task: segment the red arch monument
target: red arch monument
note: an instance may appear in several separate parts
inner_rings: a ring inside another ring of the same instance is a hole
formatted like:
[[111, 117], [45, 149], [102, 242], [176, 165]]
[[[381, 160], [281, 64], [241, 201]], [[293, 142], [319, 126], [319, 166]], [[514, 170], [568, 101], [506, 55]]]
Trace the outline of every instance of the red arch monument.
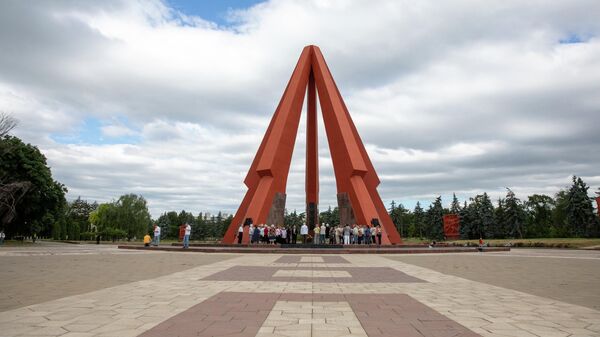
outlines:
[[[307, 91], [307, 128], [306, 185], [307, 223], [311, 230], [318, 221], [319, 184], [318, 173], [318, 145], [316, 103], [317, 91], [322, 112], [336, 179], [338, 206], [340, 213], [340, 223], [367, 225], [380, 224], [383, 232], [382, 244], [400, 244], [401, 239], [376, 189], [380, 182], [360, 137], [318, 46], [309, 45], [304, 48], [244, 181], [248, 190], [223, 239], [223, 243], [235, 243], [239, 226], [249, 221], [253, 223], [283, 224], [287, 179], [304, 100]], [[243, 244], [248, 242], [248, 226], [244, 226]]]

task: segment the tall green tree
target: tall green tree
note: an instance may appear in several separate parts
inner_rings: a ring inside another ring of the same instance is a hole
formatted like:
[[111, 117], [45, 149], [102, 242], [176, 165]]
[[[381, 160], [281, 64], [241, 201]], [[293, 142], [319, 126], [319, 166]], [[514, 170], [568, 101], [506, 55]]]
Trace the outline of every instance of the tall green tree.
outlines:
[[125, 231], [127, 234], [127, 239], [129, 240], [135, 237], [142, 237], [146, 231], [151, 220], [146, 201], [143, 197], [135, 194], [127, 194], [122, 196], [117, 200], [116, 204], [118, 215], [118, 222], [119, 220], [118, 228]]
[[425, 212], [420, 203], [421, 202], [417, 202], [413, 211], [412, 218], [415, 230], [415, 234], [418, 234], [419, 239], [424, 237], [424, 230], [426, 218], [426, 216]]
[[65, 186], [53, 179], [50, 169], [47, 164], [45, 156], [33, 145], [23, 143], [19, 138], [11, 136], [0, 137], [0, 226], [3, 227], [8, 237], [16, 235], [30, 235], [35, 234], [43, 236], [50, 236], [54, 222], [59, 221], [63, 215], [66, 205], [65, 194], [67, 190]]
[[115, 202], [100, 204], [96, 210], [91, 212], [89, 219], [92, 226], [95, 227], [96, 231], [104, 236], [117, 237], [125, 237], [130, 240], [136, 237], [140, 238], [148, 231], [151, 220], [146, 201], [143, 197], [133, 194], [127, 194], [122, 196]]
[[441, 196], [438, 196], [434, 202], [430, 206], [426, 214], [425, 230], [425, 234], [427, 238], [434, 240], [444, 240], [443, 225], [443, 220], [444, 210], [442, 205]]
[[527, 237], [547, 237], [551, 236], [552, 230], [554, 224], [552, 214], [555, 206], [555, 202], [553, 198], [546, 195], [535, 194], [528, 197], [527, 201], [525, 202], [525, 206], [527, 217], [526, 221], [527, 223], [526, 232]]
[[[105, 203], [99, 204], [97, 208], [91, 212], [89, 217], [89, 221], [92, 227], [92, 232], [99, 234], [106, 237], [108, 233], [113, 233], [117, 228], [119, 221], [118, 211], [115, 202], [111, 202], [109, 203]], [[55, 239], [59, 236], [62, 236], [62, 229], [58, 227], [53, 235]]]
[[388, 211], [388, 212], [396, 228], [402, 237], [405, 237], [408, 227], [408, 219], [410, 214], [409, 210], [405, 208], [403, 204], [401, 203], [396, 206], [395, 202], [393, 200]]
[[465, 200], [463, 206], [461, 209], [459, 214], [460, 224], [459, 228], [460, 234], [461, 239], [472, 239], [476, 236], [474, 228], [475, 216], [474, 211], [474, 207], [470, 207]]
[[461, 237], [467, 239], [476, 239], [480, 237], [488, 239], [493, 238], [499, 225], [496, 219], [495, 210], [491, 201], [487, 193], [485, 193], [470, 199], [468, 206], [465, 202], [465, 206], [461, 212], [461, 228], [460, 226]]
[[551, 237], [570, 237], [573, 235], [572, 231], [569, 227], [567, 221], [567, 209], [569, 201], [568, 190], [561, 190], [555, 194], [555, 207], [552, 214], [553, 220], [553, 226], [551, 229]]
[[90, 215], [99, 205], [95, 202], [91, 203], [78, 197], [76, 200], [68, 203], [65, 216], [67, 237], [62, 237], [62, 235], [57, 235], [64, 239], [68, 237], [70, 239], [79, 240], [80, 233], [89, 233], [92, 231], [91, 224], [89, 219]]
[[499, 198], [497, 204], [498, 202], [498, 206], [494, 210], [496, 221], [496, 225], [492, 231], [492, 237], [500, 239], [505, 238], [509, 236], [510, 229], [510, 225], [507, 217], [506, 200], [503, 198]]
[[594, 214], [594, 210], [592, 200], [588, 195], [588, 191], [589, 187], [585, 183], [580, 177], [573, 176], [572, 181], [573, 183], [567, 194], [566, 217], [567, 225], [573, 235], [577, 237], [586, 237], [597, 236], [600, 232], [599, 228], [600, 226], [598, 217]]
[[476, 196], [477, 215], [477, 219], [479, 226], [479, 230], [484, 238], [493, 238], [495, 233], [495, 227], [499, 225], [495, 217], [493, 204], [485, 191], [483, 195]]
[[453, 195], [453, 199], [451, 205], [450, 210], [449, 210], [451, 214], [460, 214], [461, 208], [460, 202], [459, 201], [454, 192]]
[[508, 233], [511, 237], [518, 238], [523, 238], [525, 231], [525, 224], [526, 214], [523, 206], [519, 198], [516, 197], [514, 193], [511, 189], [507, 188], [507, 192], [505, 201], [506, 207], [504, 216], [503, 221], [506, 227], [505, 233]]
[[157, 219], [156, 224], [161, 227], [161, 237], [166, 238], [173, 239], [178, 238], [179, 228], [180, 222], [178, 213], [174, 211], [170, 211], [164, 213]]

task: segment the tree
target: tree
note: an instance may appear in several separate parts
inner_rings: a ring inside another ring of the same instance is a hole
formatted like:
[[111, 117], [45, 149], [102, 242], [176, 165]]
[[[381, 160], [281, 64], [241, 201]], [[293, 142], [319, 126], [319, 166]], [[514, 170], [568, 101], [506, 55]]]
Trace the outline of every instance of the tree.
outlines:
[[148, 230], [151, 220], [147, 207], [146, 200], [141, 196], [133, 194], [127, 194], [122, 196], [115, 202], [100, 204], [95, 211], [91, 211], [89, 219], [90, 223], [96, 228], [97, 232], [106, 237], [110, 237], [114, 240], [116, 238], [125, 237], [129, 240], [135, 237], [140, 237]]
[[127, 234], [127, 239], [129, 240], [135, 237], [141, 237], [146, 231], [151, 220], [146, 201], [143, 197], [133, 194], [127, 194], [122, 196], [117, 200], [116, 205], [118, 217], [118, 228], [125, 231]]
[[567, 194], [566, 215], [566, 223], [572, 234], [577, 237], [588, 237], [600, 234], [599, 228], [600, 226], [598, 217], [594, 214], [594, 210], [591, 198], [588, 195], [588, 191], [589, 187], [583, 181], [580, 177], [573, 176], [572, 180], [573, 183]]
[[396, 228], [399, 232], [402, 237], [404, 237], [406, 233], [405, 233], [407, 228], [409, 211], [400, 203], [397, 207], [394, 201], [392, 201], [390, 208], [388, 212]]
[[113, 228], [117, 225], [118, 219], [118, 214], [116, 206], [114, 202], [109, 203], [103, 203], [99, 205], [96, 209], [90, 213], [89, 220], [94, 230], [98, 233], [105, 232], [108, 228]]
[[178, 238], [179, 224], [180, 226], [178, 213], [174, 211], [170, 211], [164, 213], [157, 219], [156, 224], [161, 227], [162, 231], [161, 232], [161, 237], [166, 238]]
[[442, 205], [441, 196], [438, 196], [432, 205], [431, 205], [426, 214], [425, 233], [426, 237], [433, 240], [444, 240], [443, 225], [443, 220], [444, 210]]
[[505, 238], [510, 231], [510, 225], [508, 224], [506, 210], [506, 200], [502, 198], [498, 198], [498, 205], [495, 209], [494, 214], [495, 212], [495, 217], [497, 221], [497, 224], [493, 231], [492, 236], [494, 238]]
[[487, 193], [480, 195], [478, 195], [474, 198], [470, 198], [470, 203], [465, 205], [461, 211], [461, 225], [460, 230], [462, 239], [476, 239], [480, 237], [487, 238], [493, 238], [499, 226], [496, 220], [495, 211], [492, 203]]
[[63, 185], [53, 179], [45, 158], [38, 148], [30, 144], [23, 143], [19, 138], [11, 136], [4, 136], [0, 141], [0, 221], [0, 225], [5, 228], [7, 236], [11, 237], [18, 234], [29, 235], [36, 233], [43, 236], [50, 235], [54, 222], [59, 220], [63, 215], [66, 204], [65, 194], [67, 190]]
[[[89, 221], [90, 215], [99, 205], [95, 202], [91, 203], [78, 197], [76, 200], [68, 203], [66, 210], [66, 231], [69, 239], [80, 240], [80, 233], [91, 233], [92, 231], [90, 220]], [[60, 237], [64, 239], [66, 237]]]
[[[305, 221], [305, 213], [303, 212], [298, 214], [296, 210], [291, 213], [286, 213], [284, 220], [284, 224], [287, 226], [294, 226], [292, 225], [301, 226]], [[320, 213], [320, 222], [325, 223], [329, 223], [328, 221], [333, 220], [333, 213], [330, 206], [328, 210], [329, 211]], [[321, 217], [322, 213], [325, 216]]]
[[426, 216], [425, 218], [425, 213], [419, 202], [417, 202], [414, 209], [413, 214], [413, 222], [415, 229], [415, 233], [418, 233], [419, 238], [423, 238], [423, 232], [425, 224]]
[[546, 237], [551, 236], [553, 225], [553, 220], [552, 216], [555, 205], [555, 201], [551, 196], [535, 194], [528, 197], [527, 201], [525, 202], [525, 206], [527, 217], [526, 221], [527, 225], [526, 234], [527, 237]]
[[555, 207], [553, 213], [553, 226], [551, 232], [551, 237], [570, 237], [573, 235], [567, 223], [567, 208], [569, 200], [568, 195], [568, 190], [562, 190], [557, 192], [555, 196]]
[[514, 193], [511, 189], [507, 188], [506, 202], [506, 207], [503, 221], [506, 227], [505, 227], [510, 236], [517, 238], [523, 238], [525, 231], [525, 220], [526, 216], [523, 205], [521, 203], [520, 199], [517, 198]]
[[453, 200], [451, 204], [450, 211], [451, 214], [459, 214], [461, 209], [460, 204], [457, 198], [455, 193], [453, 193]]
[[485, 191], [483, 195], [476, 196], [477, 216], [477, 221], [479, 225], [479, 230], [481, 236], [482, 234], [484, 238], [493, 238], [495, 233], [495, 228], [498, 224], [495, 217], [493, 204]]
[[14, 118], [8, 114], [4, 112], [0, 112], [0, 138], [2, 138], [7, 135], [14, 128], [18, 125], [18, 121]]
[[460, 233], [461, 239], [471, 239], [475, 238], [474, 222], [475, 220], [474, 210], [474, 206], [467, 205], [467, 201], [464, 201], [464, 204], [459, 213], [460, 225], [459, 229]]

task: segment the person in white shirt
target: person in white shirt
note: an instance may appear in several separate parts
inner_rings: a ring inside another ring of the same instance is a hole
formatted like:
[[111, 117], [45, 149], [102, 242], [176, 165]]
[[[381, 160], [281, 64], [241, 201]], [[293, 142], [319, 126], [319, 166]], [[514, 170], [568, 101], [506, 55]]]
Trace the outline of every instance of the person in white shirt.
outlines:
[[242, 242], [243, 234], [244, 230], [243, 226], [244, 228], [243, 224], [240, 224], [239, 228], [238, 229], [238, 244], [241, 244]]
[[158, 246], [160, 242], [161, 229], [160, 226], [156, 225], [155, 225], [154, 229], [154, 233], [153, 244], [154, 246]]
[[187, 224], [186, 222], [185, 229], [185, 230], [183, 242], [183, 248], [185, 249], [189, 248], [189, 240], [191, 233], [191, 227], [188, 222]]
[[0, 244], [1, 246], [4, 242], [5, 238], [5, 234], [2, 230], [0, 233]]
[[305, 222], [301, 227], [300, 233], [302, 237], [303, 244], [305, 244], [307, 242], [308, 228], [308, 227]]
[[325, 223], [322, 223], [320, 227], [320, 241], [319, 239], [320, 244], [325, 244], [326, 242], [326, 233], [327, 227], [326, 229]]
[[352, 230], [348, 224], [345, 225], [343, 232], [344, 241], [344, 245], [350, 244], [350, 234]]
[[252, 243], [252, 239], [255, 228], [252, 223], [249, 228], [248, 235], [249, 238], [251, 243]]
[[353, 244], [357, 244], [358, 242], [358, 236], [359, 232], [358, 227], [356, 224], [354, 224], [352, 230], [353, 237], [352, 238], [352, 242]]

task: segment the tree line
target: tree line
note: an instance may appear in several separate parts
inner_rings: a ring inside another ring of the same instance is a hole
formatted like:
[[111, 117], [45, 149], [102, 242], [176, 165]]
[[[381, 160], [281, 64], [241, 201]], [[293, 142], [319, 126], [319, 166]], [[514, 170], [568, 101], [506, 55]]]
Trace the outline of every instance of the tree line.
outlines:
[[[231, 215], [201, 213], [195, 215], [184, 210], [165, 212], [153, 220], [148, 212], [147, 203], [143, 196], [126, 194], [111, 202], [99, 204], [78, 198], [70, 203], [66, 199], [67, 188], [53, 178], [45, 157], [36, 147], [8, 134], [18, 123], [9, 116], [0, 112], [0, 230], [4, 230], [8, 238], [34, 235], [62, 240], [94, 239], [98, 234], [105, 239], [140, 238], [157, 224], [163, 228], [162, 238], [177, 238], [180, 224], [188, 223], [192, 225], [192, 240], [218, 239], [222, 237], [232, 220]], [[393, 201], [388, 211], [401, 236], [426, 238], [436, 240], [444, 239], [443, 216], [447, 214], [458, 214], [460, 221], [460, 234], [462, 239], [475, 239], [553, 237], [600, 237], [600, 221], [594, 209], [588, 186], [580, 177], [573, 176], [571, 186], [558, 192], [553, 196], [534, 194], [521, 201], [509, 188], [504, 197], [493, 202], [486, 192], [461, 203], [454, 194], [450, 207], [443, 207], [441, 196], [437, 198], [425, 210], [419, 201], [412, 211]], [[339, 225], [339, 213], [337, 207], [320, 212], [320, 222]], [[305, 220], [305, 212], [285, 212], [285, 225], [302, 224]], [[600, 197], [600, 189], [595, 193]]]
[[[442, 207], [442, 197], [438, 197], [425, 211], [419, 201], [412, 212], [403, 206], [392, 201], [389, 213], [400, 234], [404, 237], [417, 237], [438, 240], [444, 239], [443, 224], [443, 216], [447, 214], [459, 214], [461, 239], [479, 239], [532, 238], [555, 237], [565, 238], [574, 237], [600, 237], [600, 219], [593, 206], [593, 198], [588, 195], [589, 186], [579, 177], [573, 175], [571, 186], [558, 192], [553, 196], [534, 194], [529, 196], [523, 201], [518, 198], [511, 189], [507, 189], [506, 196], [493, 202], [487, 193], [477, 195], [461, 204], [455, 194], [449, 208]], [[600, 197], [600, 188], [596, 193]]]

